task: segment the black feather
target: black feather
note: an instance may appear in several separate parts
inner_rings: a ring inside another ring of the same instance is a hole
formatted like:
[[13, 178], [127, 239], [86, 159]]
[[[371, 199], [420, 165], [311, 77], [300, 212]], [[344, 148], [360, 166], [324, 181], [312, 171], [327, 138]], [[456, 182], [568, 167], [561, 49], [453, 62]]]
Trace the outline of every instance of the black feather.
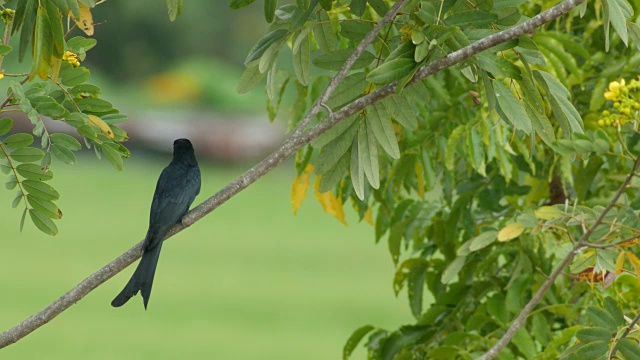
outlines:
[[123, 305], [140, 291], [142, 295], [145, 308], [146, 310], [149, 301], [155, 272], [164, 238], [171, 227], [182, 219], [200, 191], [201, 183], [200, 171], [195, 156], [193, 147], [190, 141], [186, 139], [179, 139], [174, 142], [173, 160], [162, 172], [157, 183], [150, 212], [150, 219], [148, 231], [144, 241], [142, 258], [132, 277], [124, 288], [110, 304], [115, 307], [119, 307]]

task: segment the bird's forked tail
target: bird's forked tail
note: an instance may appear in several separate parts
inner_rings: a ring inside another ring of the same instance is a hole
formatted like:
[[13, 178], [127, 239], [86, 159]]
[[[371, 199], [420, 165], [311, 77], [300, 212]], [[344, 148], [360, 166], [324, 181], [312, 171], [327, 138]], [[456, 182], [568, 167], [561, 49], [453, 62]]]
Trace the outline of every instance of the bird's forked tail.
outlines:
[[119, 307], [125, 304], [130, 298], [134, 296], [140, 291], [142, 295], [145, 309], [146, 309], [148, 304], [154, 277], [163, 241], [161, 241], [154, 247], [144, 251], [142, 258], [131, 278], [124, 288], [115, 298], [110, 304], [114, 307]]

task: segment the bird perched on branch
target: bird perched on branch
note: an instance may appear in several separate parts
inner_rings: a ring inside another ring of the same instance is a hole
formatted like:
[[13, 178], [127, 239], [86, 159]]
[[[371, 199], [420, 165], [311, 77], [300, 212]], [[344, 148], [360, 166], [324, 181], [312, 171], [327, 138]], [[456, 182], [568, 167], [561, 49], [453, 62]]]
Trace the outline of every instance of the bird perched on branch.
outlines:
[[150, 211], [150, 218], [148, 231], [144, 241], [142, 258], [132, 277], [124, 288], [110, 304], [115, 307], [119, 307], [123, 305], [140, 291], [142, 295], [145, 309], [148, 304], [154, 277], [163, 241], [170, 228], [181, 220], [200, 191], [201, 183], [201, 175], [191, 142], [186, 139], [179, 139], [174, 141], [173, 148], [173, 158], [171, 162], [162, 172], [157, 183]]

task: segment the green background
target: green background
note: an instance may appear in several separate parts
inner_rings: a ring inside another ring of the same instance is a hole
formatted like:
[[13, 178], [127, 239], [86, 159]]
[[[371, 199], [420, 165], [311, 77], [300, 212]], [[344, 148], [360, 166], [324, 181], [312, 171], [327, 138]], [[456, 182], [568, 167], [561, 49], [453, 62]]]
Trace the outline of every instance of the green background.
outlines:
[[[311, 188], [297, 216], [293, 216], [289, 199], [291, 182], [294, 176], [292, 164], [283, 164], [285, 168], [267, 176], [167, 243], [163, 250], [148, 311], [144, 311], [140, 297], [134, 297], [124, 308], [114, 309], [108, 304], [124, 285], [133, 271], [131, 266], [55, 319], [18, 343], [0, 351], [1, 359], [157, 359], [194, 358], [201, 355], [222, 359], [336, 359], [341, 357], [342, 346], [352, 331], [369, 322], [376, 326], [392, 328], [411, 321], [404, 294], [395, 299], [392, 289], [393, 265], [387, 252], [373, 245], [373, 228], [365, 223], [357, 223], [353, 212], [347, 208], [348, 228], [324, 213], [313, 197]], [[54, 163], [55, 176], [51, 184], [62, 193], [59, 205], [64, 214], [57, 237], [49, 237], [41, 233], [27, 220], [23, 234], [19, 232], [20, 209], [10, 209], [13, 191], [0, 190], [0, 225], [3, 229], [0, 251], [0, 329], [7, 329], [35, 313], [142, 239], [146, 231], [148, 212], [157, 177], [170, 156], [147, 156], [134, 149], [132, 158], [125, 162], [125, 172], [117, 172], [105, 161], [98, 161], [93, 155], [80, 157], [77, 166]], [[195, 203], [203, 201], [243, 171], [245, 167], [226, 168], [203, 163], [203, 188]]]

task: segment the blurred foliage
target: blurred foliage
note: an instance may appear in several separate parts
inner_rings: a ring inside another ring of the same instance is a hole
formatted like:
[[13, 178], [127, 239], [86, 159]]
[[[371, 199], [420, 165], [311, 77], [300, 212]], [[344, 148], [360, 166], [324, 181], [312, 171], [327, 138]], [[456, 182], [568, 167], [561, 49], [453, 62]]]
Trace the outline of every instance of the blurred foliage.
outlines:
[[[601, 223], [596, 221], [628, 175], [640, 150], [636, 84], [640, 59], [640, 32], [633, 14], [639, 10], [640, 2], [620, 0], [584, 3], [570, 13], [518, 39], [500, 45], [410, 87], [405, 87], [419, 68], [479, 40], [524, 21], [555, 5], [556, 1], [465, 1], [409, 0], [391, 25], [385, 26], [325, 104], [334, 112], [381, 86], [397, 81], [397, 93], [339, 123], [299, 152], [296, 163], [299, 176], [293, 181], [292, 202], [296, 212], [314, 180], [316, 197], [329, 214], [344, 222], [343, 206], [350, 204], [363, 221], [375, 217], [376, 241], [385, 241], [396, 270], [393, 291], [407, 290], [409, 308], [416, 322], [394, 329], [383, 329], [371, 324], [358, 328], [344, 346], [344, 359], [363, 341], [371, 359], [474, 359], [489, 349], [564, 257], [574, 250], [574, 243], [592, 229], [585, 249], [575, 257], [568, 272], [561, 275], [498, 358], [509, 359], [603, 358], [614, 351], [626, 359], [638, 359], [637, 331], [624, 332], [638, 308], [640, 269], [636, 248], [639, 222], [637, 189], [630, 186]], [[242, 94], [266, 79], [270, 117], [276, 117], [280, 106], [290, 111], [290, 125], [295, 127], [363, 37], [395, 2], [379, 0], [301, 0], [285, 4], [264, 0], [265, 20], [271, 24], [245, 58], [246, 69], [236, 89]], [[230, 7], [241, 8], [255, 1], [231, 0]], [[281, 99], [285, 91], [296, 91], [296, 100]], [[287, 58], [291, 65], [283, 66], [279, 58]], [[323, 111], [315, 123], [327, 118]]]
[[[57, 235], [58, 229], [54, 221], [61, 219], [63, 214], [55, 202], [61, 195], [45, 181], [53, 179], [52, 159], [68, 164], [73, 164], [77, 161], [74, 152], [82, 148], [81, 143], [73, 137], [62, 133], [51, 133], [43, 121], [43, 117], [63, 122], [73, 129], [88, 148], [93, 148], [99, 159], [103, 155], [118, 171], [123, 169], [123, 157], [130, 157], [129, 150], [120, 143], [128, 139], [127, 133], [116, 125], [128, 119], [108, 101], [101, 97], [102, 90], [89, 82], [90, 70], [82, 65], [88, 51], [96, 45], [96, 39], [70, 35], [76, 26], [90, 37], [94, 31], [91, 9], [97, 5], [95, 0], [59, 0], [55, 1], [22, 0], [15, 2], [15, 10], [4, 6], [2, 11], [3, 39], [0, 48], [0, 63], [8, 56], [15, 56], [16, 52], [9, 43], [12, 36], [19, 39], [17, 57], [22, 62], [28, 50], [31, 54], [31, 69], [28, 75], [12, 73], [2, 68], [1, 78], [25, 77], [21, 81], [7, 80], [10, 84], [7, 97], [0, 106], [0, 113], [23, 113], [33, 126], [32, 134], [13, 131], [14, 119], [7, 117], [0, 119], [0, 136], [5, 136], [0, 142], [0, 150], [4, 158], [0, 162], [0, 169], [6, 176], [5, 187], [9, 190], [16, 190], [12, 207], [23, 207], [20, 229], [24, 226], [27, 214], [37, 228], [50, 235]], [[179, 4], [170, 2], [170, 8]], [[34, 146], [34, 136], [39, 139]]]

